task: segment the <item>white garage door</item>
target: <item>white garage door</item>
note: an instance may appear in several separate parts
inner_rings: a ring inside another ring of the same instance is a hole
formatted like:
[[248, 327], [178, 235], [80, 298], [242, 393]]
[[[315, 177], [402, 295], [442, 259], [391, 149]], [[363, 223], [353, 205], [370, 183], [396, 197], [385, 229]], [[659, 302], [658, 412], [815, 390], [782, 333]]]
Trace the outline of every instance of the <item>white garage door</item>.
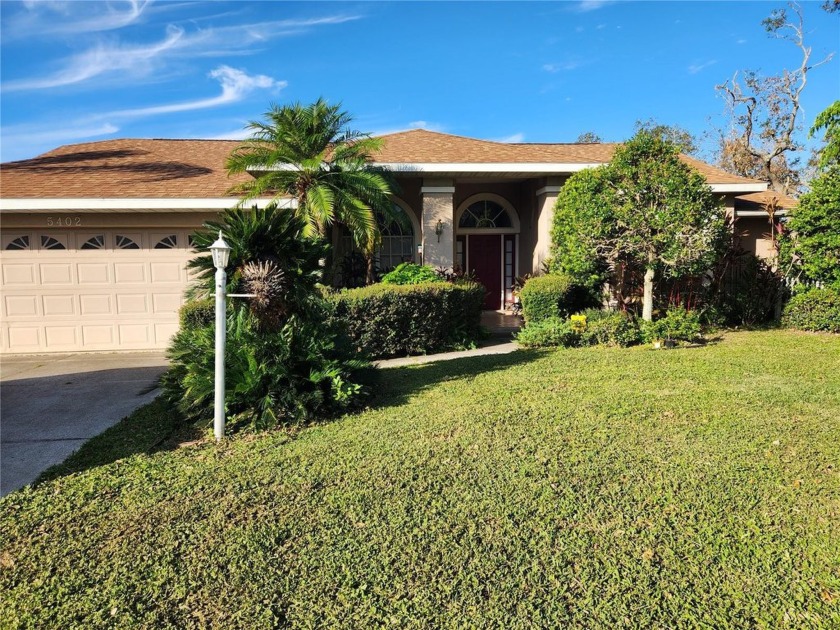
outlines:
[[192, 257], [187, 231], [138, 231], [113, 229], [84, 231], [67, 230], [2, 232], [2, 247], [2, 340], [0, 350], [4, 353], [131, 350], [164, 348], [178, 327], [178, 312], [188, 280], [185, 263]]

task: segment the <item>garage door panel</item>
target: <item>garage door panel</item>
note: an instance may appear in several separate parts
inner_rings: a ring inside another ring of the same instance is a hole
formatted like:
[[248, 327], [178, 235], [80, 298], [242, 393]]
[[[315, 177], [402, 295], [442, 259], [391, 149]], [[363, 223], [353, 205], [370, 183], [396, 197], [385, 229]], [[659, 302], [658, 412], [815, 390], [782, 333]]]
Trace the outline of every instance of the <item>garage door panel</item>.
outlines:
[[114, 265], [116, 283], [120, 284], [133, 283], [142, 283], [146, 282], [146, 267], [145, 263], [135, 262], [116, 262]]
[[115, 341], [114, 334], [114, 326], [109, 324], [101, 325], [81, 325], [82, 332], [83, 344], [88, 347], [95, 346], [113, 346]]
[[121, 345], [141, 345], [146, 346], [149, 342], [149, 325], [141, 324], [127, 324], [118, 326]]
[[73, 285], [72, 265], [68, 263], [50, 263], [40, 265], [40, 279], [42, 285]]
[[76, 326], [61, 326], [47, 325], [45, 329], [46, 344], [48, 350], [74, 348], [77, 344]]
[[2, 276], [4, 285], [25, 286], [30, 286], [35, 284], [36, 281], [35, 264], [8, 264], [4, 263]]
[[25, 352], [38, 350], [41, 346], [41, 341], [40, 328], [35, 326], [10, 326], [8, 335], [9, 339], [9, 350], [13, 352]]
[[112, 296], [109, 294], [83, 294], [79, 296], [80, 302], [80, 314], [83, 316], [95, 316], [112, 314]]
[[75, 301], [75, 296], [71, 295], [46, 295], [42, 297], [43, 303], [43, 314], [48, 317], [51, 316], [57, 316], [76, 315]]
[[4, 317], [32, 317], [37, 316], [37, 299], [33, 294], [28, 296], [5, 296], [4, 302], [5, 308]]
[[117, 314], [121, 315], [130, 314], [148, 314], [148, 308], [146, 294], [117, 294]]
[[183, 263], [176, 261], [171, 262], [155, 262], [151, 263], [151, 272], [152, 282], [157, 283], [183, 283]]
[[110, 264], [106, 262], [86, 262], [77, 264], [79, 284], [107, 284], [110, 280], [110, 275], [109, 270]]
[[152, 295], [153, 311], [155, 314], [159, 314], [177, 312], [182, 303], [181, 293], [175, 293], [167, 294], [157, 293]]

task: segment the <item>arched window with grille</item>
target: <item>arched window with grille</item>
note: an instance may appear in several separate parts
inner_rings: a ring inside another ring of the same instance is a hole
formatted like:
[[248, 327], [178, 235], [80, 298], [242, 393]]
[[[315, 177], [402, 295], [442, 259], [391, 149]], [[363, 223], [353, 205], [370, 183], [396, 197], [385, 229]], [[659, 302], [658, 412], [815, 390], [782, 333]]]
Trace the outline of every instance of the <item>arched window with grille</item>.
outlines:
[[[378, 212], [376, 217], [381, 236], [381, 243], [376, 255], [377, 266], [380, 273], [386, 273], [403, 262], [413, 262], [415, 258], [417, 236], [414, 224], [408, 210], [399, 203], [393, 202], [390, 217]], [[344, 229], [343, 242], [343, 248], [345, 252], [356, 251], [351, 235]]]

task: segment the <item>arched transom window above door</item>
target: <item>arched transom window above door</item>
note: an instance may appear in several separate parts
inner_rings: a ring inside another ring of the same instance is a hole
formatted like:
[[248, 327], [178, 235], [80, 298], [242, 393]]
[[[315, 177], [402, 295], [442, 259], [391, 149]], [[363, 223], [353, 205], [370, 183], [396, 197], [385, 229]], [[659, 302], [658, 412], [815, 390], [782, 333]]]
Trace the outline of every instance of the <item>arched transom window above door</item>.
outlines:
[[519, 233], [520, 229], [518, 214], [511, 204], [501, 196], [489, 193], [484, 193], [471, 196], [461, 203], [456, 213], [457, 231], [462, 234], [492, 232], [514, 234]]
[[474, 203], [464, 210], [459, 223], [459, 228], [512, 228], [512, 223], [511, 218], [508, 212], [498, 203], [488, 200], [482, 200]]

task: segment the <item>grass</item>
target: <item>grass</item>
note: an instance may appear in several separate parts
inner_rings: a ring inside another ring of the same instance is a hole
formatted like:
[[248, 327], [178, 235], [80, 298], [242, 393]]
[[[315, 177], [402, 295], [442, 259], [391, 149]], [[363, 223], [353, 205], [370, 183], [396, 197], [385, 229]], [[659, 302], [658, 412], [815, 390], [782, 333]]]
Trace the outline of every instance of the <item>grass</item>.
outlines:
[[840, 618], [840, 337], [772, 331], [728, 334], [716, 345], [670, 350], [589, 348], [482, 357], [385, 371], [372, 409], [290, 435], [278, 432], [180, 448], [165, 440], [173, 427], [160, 403], [112, 430], [34, 487], [0, 500], [1, 628], [112, 628], [437, 627], [838, 628]]

